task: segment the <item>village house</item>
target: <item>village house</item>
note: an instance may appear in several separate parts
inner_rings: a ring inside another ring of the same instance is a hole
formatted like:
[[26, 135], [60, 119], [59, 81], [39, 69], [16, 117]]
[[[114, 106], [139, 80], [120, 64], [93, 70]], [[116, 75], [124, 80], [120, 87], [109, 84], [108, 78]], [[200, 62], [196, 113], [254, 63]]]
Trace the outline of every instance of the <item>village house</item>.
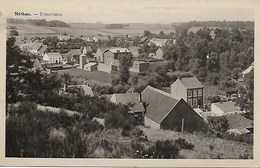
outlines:
[[143, 44], [148, 41], [148, 37], [143, 37], [141, 38], [139, 43], [142, 44]]
[[[87, 95], [93, 97], [94, 96], [93, 92], [91, 88], [87, 83], [87, 85], [83, 84], [84, 85], [68, 85], [67, 88], [71, 88], [76, 87], [74, 88], [79, 88], [83, 89], [84, 95], [86, 96]], [[65, 90], [66, 92], [66, 89]]]
[[218, 103], [212, 103], [211, 106], [211, 113], [215, 115], [216, 116], [230, 115], [233, 114], [240, 114], [242, 113], [240, 109], [241, 108], [235, 105], [237, 103], [233, 102], [220, 102]]
[[179, 76], [178, 78], [171, 86], [171, 95], [176, 98], [182, 98], [192, 107], [203, 107], [203, 96], [204, 98], [203, 91], [203, 86], [199, 80], [194, 76], [195, 77], [180, 78]]
[[36, 51], [39, 53], [39, 56], [43, 56], [48, 50], [48, 46], [44, 45], [40, 45], [42, 46]]
[[114, 65], [118, 67], [120, 63], [119, 62], [119, 58], [126, 55], [130, 53], [130, 52], [127, 48], [113, 47], [115, 48], [110, 48], [105, 51], [104, 54], [104, 63], [108, 65]]
[[212, 40], [214, 40], [216, 35], [215, 36], [214, 30], [211, 30], [209, 34], [210, 35]]
[[232, 114], [225, 117], [228, 121], [228, 128], [230, 128], [226, 131], [229, 133], [232, 133], [238, 135], [244, 134], [248, 134], [253, 133], [253, 120], [248, 119], [242, 115], [240, 114]]
[[99, 47], [97, 50], [96, 54], [96, 58], [97, 62], [104, 62], [104, 52], [109, 48], [103, 47]]
[[204, 120], [200, 114], [195, 111], [182, 99], [177, 99], [173, 98], [171, 94], [165, 92], [147, 85], [141, 94], [141, 100], [143, 103], [146, 110], [144, 121], [144, 125], [155, 129], [166, 129], [178, 131], [185, 131], [190, 132], [197, 131], [201, 130], [204, 126]]
[[156, 54], [154, 53], [149, 53], [148, 57], [151, 58], [156, 58]]
[[71, 56], [78, 65], [79, 63], [79, 56], [82, 54], [80, 49], [72, 49], [67, 53], [71, 55]]
[[82, 49], [82, 53], [86, 55], [88, 54], [86, 53], [92, 53], [92, 48], [89, 46], [84, 46]]
[[140, 55], [140, 47], [136, 46], [131, 46], [128, 48], [131, 53], [132, 53], [133, 57], [134, 58], [138, 58]]
[[60, 35], [59, 37], [58, 35], [58, 40], [61, 41], [66, 41], [70, 39], [71, 39], [71, 37], [67, 35]]
[[132, 67], [131, 66], [129, 70], [132, 72], [138, 72], [136, 73], [144, 72], [148, 71], [149, 67], [149, 62], [138, 61], [134, 61]]
[[44, 61], [51, 64], [61, 64], [63, 61], [62, 55], [58, 52], [47, 52], [49, 53], [45, 53], [43, 57], [43, 61]]
[[156, 58], [155, 59], [163, 60], [164, 59], [163, 55], [164, 57], [164, 52], [162, 48], [158, 48], [156, 52]]
[[165, 45], [167, 44], [169, 40], [167, 39], [152, 38], [149, 43], [149, 45], [152, 45], [153, 44], [159, 47], [167, 46]]
[[85, 64], [83, 69], [91, 72], [99, 70], [97, 68], [97, 63], [93, 62], [88, 62], [90, 63]]
[[110, 97], [110, 101], [116, 104], [121, 104], [126, 105], [128, 106], [130, 110], [129, 113], [134, 115], [134, 116], [138, 122], [138, 124], [143, 125], [144, 123], [144, 119], [145, 109], [141, 101], [140, 100], [140, 96], [142, 96], [138, 93], [123, 93], [119, 94], [113, 94], [111, 98]]
[[93, 41], [97, 43], [97, 42], [101, 41], [99, 42], [102, 42], [110, 40], [109, 36], [97, 35], [93, 37]]

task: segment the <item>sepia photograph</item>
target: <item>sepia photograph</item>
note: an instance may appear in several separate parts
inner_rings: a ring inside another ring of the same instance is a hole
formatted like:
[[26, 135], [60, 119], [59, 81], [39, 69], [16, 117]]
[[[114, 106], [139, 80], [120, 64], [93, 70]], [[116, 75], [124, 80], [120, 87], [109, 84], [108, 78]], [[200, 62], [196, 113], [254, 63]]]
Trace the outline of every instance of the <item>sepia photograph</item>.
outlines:
[[247, 160], [251, 161], [255, 160], [254, 141], [254, 92], [255, 24], [254, 1], [227, 1], [201, 0], [180, 2], [173, 0], [152, 1], [142, 0], [109, 0], [41, 1], [25, 0], [5, 2], [6, 11], [1, 11], [5, 21], [5, 39], [1, 39], [5, 45], [5, 75], [4, 111], [4, 159], [50, 158], [111, 159], [125, 159], [158, 161], [163, 160]]

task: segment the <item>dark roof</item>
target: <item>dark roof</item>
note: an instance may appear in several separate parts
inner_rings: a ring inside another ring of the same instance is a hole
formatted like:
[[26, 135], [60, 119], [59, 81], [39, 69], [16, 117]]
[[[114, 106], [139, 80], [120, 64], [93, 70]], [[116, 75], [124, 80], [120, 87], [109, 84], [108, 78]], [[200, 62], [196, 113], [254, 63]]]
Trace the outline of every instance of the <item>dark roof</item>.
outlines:
[[154, 121], [158, 123], [161, 123], [164, 118], [169, 114], [178, 102], [178, 100], [172, 97], [171, 94], [165, 92], [158, 89], [154, 88], [150, 86], [147, 86], [143, 91], [141, 94], [142, 95], [141, 97], [142, 101], [146, 103], [148, 106], [146, 107], [147, 113], [146, 111], [146, 116]]
[[248, 119], [240, 114], [230, 114], [232, 115], [227, 115], [226, 117], [228, 121], [229, 125], [229, 129], [235, 129], [250, 128], [253, 126], [253, 121], [249, 119]]
[[99, 47], [99, 48], [103, 54], [108, 48], [106, 47]]
[[81, 50], [79, 49], [71, 49], [71, 54], [74, 55], [81, 55]]
[[186, 78], [178, 78], [177, 80], [179, 79], [182, 83], [187, 89], [198, 88], [202, 88], [203, 86], [199, 80], [195, 77], [188, 77]]
[[45, 45], [43, 45], [37, 50], [40, 52], [47, 52], [45, 51], [49, 48]]
[[131, 46], [128, 48], [130, 51], [131, 52], [138, 52], [140, 49], [140, 47], [136, 46]]
[[143, 104], [140, 101], [140, 94], [138, 93], [121, 93], [117, 94], [113, 94], [111, 98], [112, 99], [114, 98], [116, 102], [114, 103], [120, 103], [126, 105], [128, 105], [130, 109], [134, 112], [141, 112], [145, 111]]
[[237, 103], [233, 102], [224, 102], [220, 103], [213, 103], [213, 104], [223, 111], [225, 113], [237, 111], [240, 111], [240, 108], [237, 106], [234, 105]]

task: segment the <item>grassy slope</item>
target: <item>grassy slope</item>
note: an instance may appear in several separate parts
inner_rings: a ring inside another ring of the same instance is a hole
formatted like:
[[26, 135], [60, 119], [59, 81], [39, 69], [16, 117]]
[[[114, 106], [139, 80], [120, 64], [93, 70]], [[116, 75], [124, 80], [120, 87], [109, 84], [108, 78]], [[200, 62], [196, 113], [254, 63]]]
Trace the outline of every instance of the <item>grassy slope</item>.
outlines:
[[116, 75], [117, 74], [112, 74], [98, 71], [94, 72], [90, 72], [85, 70], [79, 69], [64, 69], [66, 70], [62, 70], [58, 71], [58, 75], [63, 75], [61, 74], [67, 73], [72, 76], [74, 77], [74, 79], [80, 83], [87, 83], [85, 82], [92, 83], [96, 83], [105, 85], [109, 85], [111, 82], [112, 77], [115, 77]]
[[[184, 158], [194, 159], [203, 159], [212, 158], [210, 159], [221, 157], [219, 158], [230, 159], [238, 159], [240, 155], [248, 154], [251, 159], [253, 156], [253, 145], [237, 142], [235, 141], [219, 139], [220, 138], [207, 137], [203, 135], [186, 133], [180, 133], [167, 130], [156, 130], [149, 128], [143, 128], [142, 126], [141, 130], [142, 129], [145, 135], [147, 135], [149, 141], [155, 141], [158, 139], [162, 140], [162, 139], [166, 140], [167, 139], [174, 140], [179, 138], [183, 138], [184, 139], [189, 143], [191, 143], [195, 145], [195, 149], [194, 151], [188, 150], [181, 150], [181, 154], [182, 156], [183, 154]], [[214, 146], [214, 150], [210, 150], [210, 145]]]

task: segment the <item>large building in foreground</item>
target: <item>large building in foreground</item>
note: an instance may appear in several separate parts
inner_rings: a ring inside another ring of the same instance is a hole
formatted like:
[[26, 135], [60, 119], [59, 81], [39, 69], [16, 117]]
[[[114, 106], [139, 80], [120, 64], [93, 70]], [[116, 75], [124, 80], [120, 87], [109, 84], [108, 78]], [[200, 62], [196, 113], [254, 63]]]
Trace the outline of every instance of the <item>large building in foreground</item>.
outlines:
[[165, 92], [147, 85], [141, 94], [141, 100], [144, 105], [146, 111], [144, 119], [144, 125], [156, 129], [166, 129], [178, 131], [185, 131], [189, 132], [198, 131], [204, 128], [204, 120], [202, 116], [197, 112], [192, 109], [183, 99], [177, 99], [173, 98], [171, 94]]

